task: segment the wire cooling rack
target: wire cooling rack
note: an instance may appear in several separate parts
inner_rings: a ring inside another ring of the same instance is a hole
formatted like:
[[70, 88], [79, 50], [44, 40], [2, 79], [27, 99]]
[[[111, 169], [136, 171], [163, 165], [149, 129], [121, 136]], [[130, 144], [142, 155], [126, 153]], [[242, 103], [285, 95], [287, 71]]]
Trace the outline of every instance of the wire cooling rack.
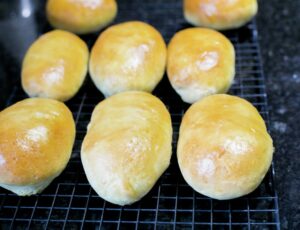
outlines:
[[[147, 196], [138, 202], [130, 206], [120, 207], [104, 201], [90, 187], [85, 176], [80, 159], [80, 147], [94, 106], [104, 98], [95, 88], [88, 78], [77, 96], [67, 103], [68, 107], [72, 110], [77, 125], [77, 134], [72, 157], [66, 169], [49, 187], [40, 194], [29, 197], [19, 197], [3, 189], [0, 189], [0, 229], [126, 229], [279, 229], [278, 199], [274, 183], [274, 170], [273, 165], [263, 182], [256, 191], [249, 195], [241, 198], [229, 201], [217, 201], [201, 195], [193, 191], [183, 180], [176, 161], [176, 144], [178, 137], [179, 126], [183, 115], [189, 105], [182, 102], [173, 90], [165, 77], [154, 92], [167, 106], [172, 116], [174, 133], [173, 142], [173, 155], [170, 166]], [[233, 85], [229, 93], [240, 96], [255, 104], [268, 125], [268, 115], [266, 94], [255, 21], [240, 29], [224, 33], [234, 44], [236, 51], [236, 77]], [[167, 43], [176, 31], [190, 26], [183, 20], [181, 1], [170, 0], [144, 1], [133, 0], [129, 1], [119, 0], [119, 12], [116, 22], [131, 20], [141, 20], [151, 23], [161, 32]], [[7, 106], [26, 97], [19, 85], [14, 88], [7, 102]], [[95, 42], [96, 34], [83, 37], [90, 46]]]

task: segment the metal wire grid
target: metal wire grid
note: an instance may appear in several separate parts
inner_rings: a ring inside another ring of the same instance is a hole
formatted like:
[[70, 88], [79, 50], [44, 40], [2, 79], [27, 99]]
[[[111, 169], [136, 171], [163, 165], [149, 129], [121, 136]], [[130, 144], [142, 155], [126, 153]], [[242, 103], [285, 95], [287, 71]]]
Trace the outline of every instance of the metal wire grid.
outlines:
[[[77, 134], [72, 157], [67, 167], [61, 175], [41, 194], [28, 197], [19, 197], [3, 189], [0, 189], [0, 228], [5, 229], [115, 229], [279, 229], [278, 199], [274, 183], [274, 167], [271, 168], [263, 182], [256, 191], [245, 197], [229, 201], [216, 201], [195, 192], [186, 184], [180, 173], [175, 157], [179, 127], [182, 117], [188, 106], [180, 100], [169, 84], [165, 76], [154, 93], [164, 101], [171, 113], [172, 117], [174, 133], [173, 142], [173, 155], [170, 166], [149, 194], [140, 201], [130, 206], [120, 207], [104, 201], [92, 190], [86, 179], [80, 160], [80, 148], [93, 107], [104, 98], [95, 88], [89, 78], [76, 97], [67, 103], [73, 114], [76, 121]], [[225, 33], [235, 45], [237, 59], [236, 63], [237, 71], [235, 81], [229, 92], [247, 99], [256, 106], [268, 124], [268, 113], [265, 86], [261, 63], [255, 23], [251, 24], [237, 31], [232, 31]], [[124, 21], [136, 19], [149, 22], [161, 31], [167, 42], [176, 31], [188, 26], [183, 20], [181, 10], [181, 2], [173, 0], [165, 1], [161, 0], [156, 2], [136, 0], [132, 1], [119, 1], [119, 14], [117, 21]], [[16, 85], [6, 105], [9, 105], [26, 97], [21, 88]], [[83, 37], [89, 45], [93, 44], [95, 36]]]

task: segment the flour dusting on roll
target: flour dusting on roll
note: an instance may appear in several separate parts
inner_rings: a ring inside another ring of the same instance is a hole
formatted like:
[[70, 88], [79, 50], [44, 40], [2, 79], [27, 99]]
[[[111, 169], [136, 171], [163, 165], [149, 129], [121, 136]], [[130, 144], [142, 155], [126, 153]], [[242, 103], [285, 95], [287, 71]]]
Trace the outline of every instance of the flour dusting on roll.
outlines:
[[64, 104], [58, 101], [50, 99], [30, 98], [16, 103], [0, 112], [0, 186], [13, 192], [21, 196], [26, 196], [38, 193], [45, 189], [63, 170], [66, 166], [70, 158], [75, 136], [75, 123], [71, 112]]
[[232, 199], [245, 195], [255, 190], [263, 180], [271, 164], [274, 150], [272, 140], [267, 131], [264, 121], [254, 106], [245, 100], [239, 97], [220, 94], [209, 96], [191, 106], [187, 111], [184, 116], [181, 124], [177, 149], [177, 156], [180, 169], [184, 178], [189, 185], [198, 192], [209, 197], [221, 200]]
[[117, 14], [117, 4], [115, 0], [48, 0], [46, 7], [46, 12], [49, 23], [55, 28], [60, 29], [67, 30], [74, 33], [79, 34], [85, 34], [95, 32], [100, 30], [112, 22], [115, 18]]
[[164, 104], [157, 98], [149, 93], [143, 92], [132, 91], [117, 94], [99, 103], [94, 110], [89, 124], [87, 133], [84, 139], [81, 150], [81, 158], [88, 181], [100, 197], [112, 203], [120, 205], [130, 204], [139, 200], [148, 193], [162, 174], [170, 164], [172, 136], [172, 128], [170, 115]]
[[225, 36], [218, 32], [210, 29], [200, 28], [190, 28], [177, 32], [171, 40], [168, 46], [168, 52], [167, 69], [168, 77], [172, 86], [185, 102], [189, 103], [193, 103], [207, 96], [214, 94], [227, 92], [233, 81], [235, 73], [235, 51], [233, 46], [229, 40]]
[[66, 31], [58, 30], [54, 30], [42, 35], [31, 45], [27, 52], [23, 61], [21, 78], [24, 91], [31, 97], [38, 97], [55, 99], [61, 101], [66, 101], [72, 98], [79, 90], [82, 85], [87, 73], [88, 60], [89, 52], [87, 46], [84, 41], [74, 34]]
[[152, 92], [164, 75], [166, 63], [166, 56], [167, 52], [165, 43], [160, 33], [152, 26], [143, 22], [135, 21], [131, 21], [111, 26], [102, 33], [100, 35], [92, 49], [89, 67], [89, 71], [92, 79], [98, 89], [107, 97], [120, 92], [134, 90]]
[[184, 16], [187, 21], [195, 26], [201, 26], [221, 30], [233, 29], [238, 28], [244, 25], [252, 19], [257, 13], [258, 7], [257, 0], [183, 0], [184, 8]]

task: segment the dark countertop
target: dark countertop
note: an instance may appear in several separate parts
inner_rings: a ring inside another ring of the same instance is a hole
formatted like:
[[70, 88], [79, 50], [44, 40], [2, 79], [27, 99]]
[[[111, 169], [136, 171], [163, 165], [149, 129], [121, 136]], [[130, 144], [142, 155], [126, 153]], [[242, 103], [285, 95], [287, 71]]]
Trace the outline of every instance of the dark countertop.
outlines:
[[300, 1], [290, 0], [275, 0], [271, 1], [260, 1], [260, 11], [257, 20], [260, 38], [260, 42], [266, 80], [271, 122], [271, 130], [274, 140], [276, 149], [275, 162], [277, 189], [279, 196], [279, 200], [280, 216], [282, 229], [300, 229], [300, 191], [300, 161], [298, 157], [300, 150], [299, 142], [300, 140], [300, 124], [299, 120], [300, 114], [300, 16], [299, 12], [300, 6]]

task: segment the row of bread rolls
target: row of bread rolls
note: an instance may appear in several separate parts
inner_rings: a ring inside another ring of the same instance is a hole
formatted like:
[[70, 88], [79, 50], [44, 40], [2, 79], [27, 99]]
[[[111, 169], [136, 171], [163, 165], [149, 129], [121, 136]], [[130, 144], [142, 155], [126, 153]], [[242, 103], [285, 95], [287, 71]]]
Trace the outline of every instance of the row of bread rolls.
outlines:
[[[111, 96], [98, 104], [94, 109], [81, 150], [81, 158], [86, 175], [91, 185], [102, 198], [110, 202], [120, 205], [130, 204], [140, 199], [149, 192], [161, 175], [169, 165], [171, 156], [172, 128], [170, 114], [162, 102], [154, 96], [148, 93], [140, 91], [128, 91]], [[261, 182], [270, 166], [272, 160], [273, 148], [272, 140], [268, 133], [264, 122], [257, 110], [246, 100], [233, 96], [221, 94], [206, 97], [192, 105], [184, 115], [180, 129], [177, 151], [177, 157], [181, 172], [188, 184], [200, 193], [219, 200], [236, 198], [252, 192]], [[75, 136], [75, 125], [71, 112], [63, 103], [52, 99], [30, 98], [19, 102], [1, 111], [0, 116], [0, 186], [19, 195], [30, 195], [40, 192], [51, 183], [53, 179], [59, 175], [66, 166], [70, 157]]]
[[[138, 90], [152, 92], [162, 78], [166, 67], [169, 79], [172, 86], [185, 102], [193, 103], [208, 95], [227, 92], [233, 80], [235, 72], [235, 53], [233, 45], [224, 35], [214, 30], [201, 28], [193, 28], [182, 30], [174, 35], [167, 49], [161, 34], [153, 27], [143, 22], [133, 21], [119, 24], [110, 27], [100, 34], [91, 51], [89, 63], [89, 70], [92, 80], [100, 91], [107, 97], [117, 93], [132, 90]], [[61, 30], [54, 30], [43, 35], [31, 45], [24, 58], [22, 69], [22, 87], [30, 97], [41, 97], [50, 98], [62, 101], [67, 101], [75, 95], [83, 83], [87, 72], [89, 53], [87, 46], [77, 35]]]
[[[112, 22], [117, 14], [117, 4], [115, 0], [48, 0], [47, 2], [46, 11], [48, 20], [52, 26], [56, 28], [70, 31], [79, 34], [84, 34], [98, 31]], [[257, 0], [183, 0], [183, 11], [185, 19], [192, 24], [196, 26], [201, 26], [220, 30], [237, 28], [249, 22], [257, 12]]]
[[[150, 190], [169, 164], [171, 155], [172, 129], [170, 115], [161, 101], [145, 91], [151, 92], [162, 78], [166, 64], [169, 79], [172, 85], [185, 102], [195, 103], [186, 113], [181, 124], [177, 152], [178, 162], [185, 180], [198, 192], [217, 199], [230, 199], [250, 193], [260, 184], [271, 163], [273, 149], [272, 140], [268, 134], [264, 122], [255, 108], [243, 99], [233, 96], [223, 95], [207, 96], [213, 94], [227, 92], [233, 79], [235, 56], [233, 47], [229, 40], [221, 34], [213, 30], [197, 28], [181, 31], [174, 36], [167, 50], [162, 37], [153, 27], [141, 22], [129, 22], [110, 27], [100, 35], [92, 50], [89, 66], [91, 76], [96, 85], [106, 97], [113, 95], [97, 105], [92, 115], [87, 134], [83, 141], [81, 153], [82, 162], [89, 182], [101, 197], [113, 203], [121, 205], [133, 203], [142, 197]], [[49, 99], [26, 99], [2, 111], [0, 115], [0, 174], [0, 186], [21, 195], [30, 195], [41, 191], [64, 169], [70, 156], [75, 134], [74, 121], [68, 108], [60, 102]], [[68, 32], [58, 30], [47, 33], [31, 46], [24, 59], [22, 71], [22, 84], [25, 91], [31, 96], [51, 98], [64, 101], [74, 96], [82, 84], [87, 71], [88, 49], [80, 38]], [[82, 33], [99, 28], [99, 24], [75, 32], [77, 25], [73, 26], [74, 32]], [[61, 5], [49, 0], [47, 10]], [[52, 23], [61, 23], [57, 17]], [[67, 3], [61, 0], [62, 6], [67, 7]]]

